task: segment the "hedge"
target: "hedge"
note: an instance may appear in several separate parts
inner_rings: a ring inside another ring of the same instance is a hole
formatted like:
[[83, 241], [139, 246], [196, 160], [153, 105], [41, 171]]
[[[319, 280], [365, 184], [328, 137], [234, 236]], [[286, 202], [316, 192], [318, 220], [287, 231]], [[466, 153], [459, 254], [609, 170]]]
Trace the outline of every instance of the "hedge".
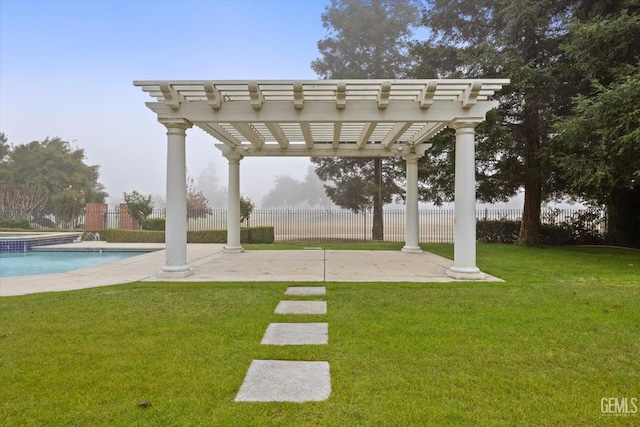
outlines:
[[[109, 229], [107, 230], [97, 230], [93, 231], [100, 234], [102, 240], [112, 243], [165, 243], [165, 231], [141, 230], [115, 229]], [[249, 228], [241, 228], [241, 243], [273, 243], [275, 239], [274, 234], [274, 227], [251, 227]], [[202, 230], [200, 231], [187, 231], [187, 243], [226, 243], [227, 239], [227, 230]]]
[[[545, 245], [588, 244], [601, 243], [601, 237], [593, 230], [586, 230], [584, 224], [577, 221], [551, 225], [547, 224], [541, 224], [540, 233], [541, 243]], [[521, 221], [502, 220], [479, 220], [476, 225], [476, 236], [478, 241], [485, 243], [515, 243], [518, 236], [521, 225]]]
[[148, 218], [143, 220], [141, 226], [142, 230], [147, 230], [164, 231], [165, 229], [165, 225], [166, 221], [165, 218]]
[[30, 229], [30, 221], [26, 218], [0, 218], [0, 228], [19, 229]]

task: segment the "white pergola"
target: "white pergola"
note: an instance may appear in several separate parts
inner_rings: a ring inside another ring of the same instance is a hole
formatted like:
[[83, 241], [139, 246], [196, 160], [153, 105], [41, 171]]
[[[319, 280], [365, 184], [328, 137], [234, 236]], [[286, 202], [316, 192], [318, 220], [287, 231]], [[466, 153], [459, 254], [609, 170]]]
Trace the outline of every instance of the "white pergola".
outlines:
[[407, 162], [406, 212], [405, 243], [402, 252], [421, 253], [418, 238], [418, 160], [431, 147], [427, 141], [447, 126], [455, 129], [455, 203], [454, 264], [447, 272], [450, 276], [461, 279], [481, 279], [483, 275], [476, 265], [475, 210], [475, 126], [484, 120], [487, 112], [499, 104], [491, 98], [510, 80], [486, 79], [482, 80], [278, 80], [250, 81], [207, 80], [189, 81], [133, 81], [136, 85], [156, 100], [147, 104], [167, 130], [168, 139], [167, 162], [166, 260], [161, 275], [184, 278], [193, 272], [186, 260], [186, 177], [185, 154], [186, 130], [195, 124], [218, 141], [216, 146], [229, 161], [227, 241], [225, 252], [236, 253], [243, 251], [240, 241], [240, 162], [244, 157], [265, 156], [401, 157]]

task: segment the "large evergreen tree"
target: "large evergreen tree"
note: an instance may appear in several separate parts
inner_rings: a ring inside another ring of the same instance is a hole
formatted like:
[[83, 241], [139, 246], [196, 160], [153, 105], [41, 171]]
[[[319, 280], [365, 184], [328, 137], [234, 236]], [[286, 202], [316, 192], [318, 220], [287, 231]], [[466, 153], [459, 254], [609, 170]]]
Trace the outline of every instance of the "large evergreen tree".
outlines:
[[640, 246], [640, 4], [640, 0], [608, 1], [591, 1], [583, 2], [576, 11], [576, 16], [571, 27], [570, 36], [565, 45], [567, 78], [572, 80], [578, 94], [575, 98], [573, 114], [560, 121], [556, 127], [559, 133], [554, 149], [553, 163], [560, 170], [568, 192], [588, 201], [606, 206], [608, 225], [608, 238], [610, 243], [619, 245]]
[[[311, 67], [322, 79], [391, 79], [405, 77], [411, 63], [407, 48], [412, 34], [411, 27], [418, 22], [418, 3], [413, 0], [333, 0], [322, 15], [323, 26], [330, 34], [317, 44], [322, 57], [312, 62]], [[327, 193], [334, 203], [357, 212], [373, 206], [373, 240], [383, 240], [383, 204], [389, 202], [392, 195], [400, 192], [397, 182], [403, 170], [397, 160], [385, 160], [385, 166], [381, 158], [366, 159], [362, 158], [346, 159], [316, 158], [311, 161], [317, 165], [316, 174], [326, 182]]]
[[[512, 195], [520, 187], [524, 189], [524, 204], [523, 219], [518, 241], [522, 245], [537, 245], [540, 241], [540, 206], [545, 196], [553, 191], [557, 180], [550, 167], [546, 153], [552, 136], [551, 123], [553, 116], [566, 112], [568, 92], [557, 72], [561, 43], [566, 35], [568, 18], [576, 1], [566, 0], [426, 0], [423, 21], [431, 35], [427, 41], [415, 45], [413, 51], [420, 59], [412, 77], [423, 78], [511, 78], [511, 84], [498, 95], [500, 102], [497, 120], [478, 126], [478, 181], [484, 200], [498, 200]], [[433, 172], [451, 159], [452, 144], [437, 140], [433, 141], [443, 145], [440, 157], [425, 157], [423, 171]], [[437, 182], [432, 175], [423, 175], [427, 187], [442, 185], [444, 181], [441, 176]]]

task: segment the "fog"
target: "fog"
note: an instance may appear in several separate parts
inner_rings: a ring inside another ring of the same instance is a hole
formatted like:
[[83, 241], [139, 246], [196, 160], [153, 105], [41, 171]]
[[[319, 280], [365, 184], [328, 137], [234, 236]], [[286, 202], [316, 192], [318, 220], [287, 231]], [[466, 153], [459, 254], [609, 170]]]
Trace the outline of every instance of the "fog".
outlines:
[[[133, 85], [133, 80], [246, 79], [317, 79], [309, 64], [319, 55], [315, 44], [326, 35], [321, 22], [321, 15], [329, 1], [311, 0], [296, 2], [283, 0], [205, 1], [176, 1], [150, 2], [36, 1], [0, 1], [0, 132], [4, 132], [11, 144], [16, 145], [58, 136], [86, 152], [85, 164], [100, 166], [100, 180], [109, 194], [108, 202], [113, 205], [122, 200], [122, 193], [134, 190], [164, 198], [166, 182], [166, 128], [156, 121], [156, 115], [145, 106], [152, 98]], [[276, 175], [289, 175], [300, 180], [306, 176], [309, 158], [245, 158], [241, 163], [241, 192], [258, 203], [271, 187]], [[227, 161], [213, 145], [218, 141], [194, 126], [187, 131], [187, 174], [195, 179], [210, 167], [222, 186], [227, 187]], [[291, 7], [295, 7], [295, 19], [291, 19]]]

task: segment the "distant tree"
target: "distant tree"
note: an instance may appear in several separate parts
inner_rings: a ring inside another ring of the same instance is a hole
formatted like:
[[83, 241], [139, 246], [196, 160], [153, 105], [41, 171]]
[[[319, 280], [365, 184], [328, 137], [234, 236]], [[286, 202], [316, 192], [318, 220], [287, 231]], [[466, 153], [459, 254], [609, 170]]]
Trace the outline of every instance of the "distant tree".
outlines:
[[286, 208], [288, 209], [302, 204], [305, 200], [306, 196], [303, 192], [302, 183], [288, 175], [279, 175], [275, 177], [275, 186], [263, 197], [261, 206], [264, 208]]
[[0, 132], [0, 167], [8, 155], [10, 151], [10, 147], [8, 143], [8, 140], [4, 133]]
[[[8, 152], [0, 162], [0, 184], [20, 183], [39, 187], [44, 191], [48, 201], [43, 213], [54, 213], [53, 196], [71, 186], [74, 190], [83, 191], [87, 202], [98, 202], [102, 203], [107, 195], [105, 188], [98, 180], [99, 176], [99, 166], [89, 166], [84, 163], [85, 158], [84, 149], [75, 148], [71, 143], [56, 137], [15, 146], [10, 146]], [[6, 137], [3, 139], [1, 151], [7, 151]]]
[[323, 182], [315, 172], [314, 166], [310, 165], [307, 170], [307, 173], [301, 185], [301, 190], [305, 197], [307, 204], [312, 207], [320, 206], [327, 209], [333, 206], [333, 203], [326, 193], [326, 191]]
[[204, 196], [202, 192], [196, 188], [194, 178], [187, 178], [187, 214], [188, 218], [202, 218], [212, 214], [212, 209], [210, 208], [208, 199]]
[[41, 213], [44, 208], [47, 204], [47, 197], [42, 188], [29, 184], [9, 183], [11, 184], [0, 184], [0, 216], [4, 217], [21, 218], [26, 218]]
[[227, 208], [227, 193], [226, 188], [220, 185], [216, 173], [214, 164], [211, 161], [206, 167], [198, 176], [196, 182], [198, 187], [209, 202], [209, 206], [216, 208]]
[[128, 214], [138, 222], [139, 227], [141, 227], [142, 221], [150, 215], [153, 211], [152, 195], [142, 195], [137, 190], [133, 190], [131, 193], [123, 192], [124, 202], [126, 205]]
[[66, 227], [72, 230], [74, 220], [83, 212], [85, 205], [85, 196], [83, 190], [77, 190], [70, 186], [69, 187], [57, 193], [52, 196], [52, 201], [55, 211], [55, 215], [58, 222], [59, 226]]
[[[419, 19], [419, 2], [412, 0], [333, 0], [322, 15], [323, 27], [328, 30], [329, 35], [317, 44], [322, 57], [313, 61], [311, 67], [322, 79], [391, 79], [405, 77], [411, 64], [408, 48], [412, 33], [411, 28]], [[390, 200], [389, 193], [402, 194], [400, 187], [395, 184], [403, 169], [395, 159], [386, 160], [384, 170], [389, 176], [383, 177], [383, 159], [375, 158], [338, 159], [332, 158], [313, 158], [312, 162], [317, 165], [316, 172], [323, 181], [327, 182], [327, 194], [337, 205], [356, 211], [372, 207], [374, 212], [372, 235], [374, 240], [383, 240], [383, 205]]]
[[240, 220], [241, 224], [247, 221], [247, 225], [250, 217], [255, 207], [255, 206], [249, 197], [240, 196]]

